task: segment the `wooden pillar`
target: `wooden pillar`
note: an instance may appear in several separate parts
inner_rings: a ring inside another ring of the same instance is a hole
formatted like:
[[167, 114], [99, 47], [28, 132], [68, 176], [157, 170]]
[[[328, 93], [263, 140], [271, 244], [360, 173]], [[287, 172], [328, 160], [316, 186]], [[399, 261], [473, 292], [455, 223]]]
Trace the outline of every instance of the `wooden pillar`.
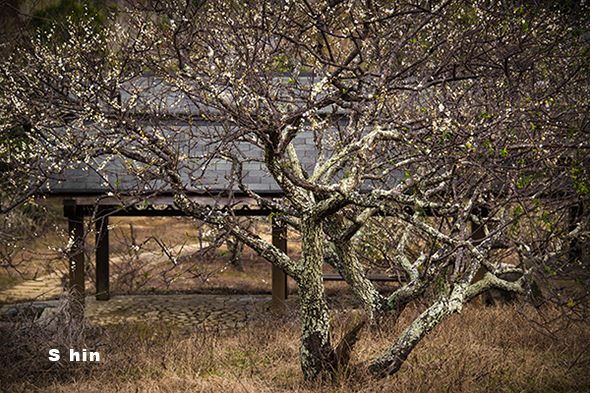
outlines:
[[[485, 230], [485, 225], [477, 225], [474, 221], [470, 221], [471, 227], [471, 238], [474, 240], [473, 245], [479, 245], [482, 239], [486, 237]], [[488, 210], [482, 206], [478, 215], [479, 220], [483, 222], [487, 218], [488, 214]]]
[[[568, 258], [570, 263], [576, 262], [576, 259], [580, 263], [587, 263], [584, 260], [584, 254], [582, 244], [579, 235], [570, 241], [569, 247]], [[584, 206], [581, 200], [577, 205], [570, 206], [569, 211], [569, 220], [568, 231], [574, 231], [579, 221], [583, 216], [584, 210]]]
[[[471, 238], [475, 247], [481, 243], [482, 239], [486, 237], [485, 230], [485, 225], [477, 225], [474, 221], [470, 221], [471, 229]], [[472, 283], [482, 280], [484, 276], [487, 272], [487, 270], [484, 266], [480, 266], [473, 279]], [[486, 219], [488, 215], [488, 211], [485, 207], [481, 207], [477, 215], [481, 223]], [[476, 297], [477, 300], [474, 299], [474, 302], [476, 302], [482, 306], [486, 304], [487, 292]]]
[[[474, 221], [470, 221], [471, 229], [471, 239], [473, 240], [473, 244], [476, 246], [480, 244], [482, 239], [486, 237], [485, 230], [485, 225], [477, 225]], [[480, 281], [484, 276], [487, 271], [485, 267], [481, 266], [476, 273], [474, 277], [473, 282]], [[481, 207], [479, 212], [478, 217], [482, 223], [487, 217], [488, 213], [486, 207]]]
[[75, 200], [66, 200], [64, 203], [64, 214], [68, 219], [68, 223], [71, 246], [68, 252], [69, 260], [69, 286], [68, 288], [73, 296], [73, 300], [72, 309], [77, 313], [83, 316], [83, 311], [85, 299], [85, 282], [84, 271], [85, 267], [84, 248], [84, 218], [83, 211], [81, 206], [77, 206]]
[[[273, 308], [280, 308], [284, 307], [285, 301], [287, 298], [287, 275], [279, 268], [272, 264], [272, 304]], [[287, 230], [285, 226], [281, 226], [273, 217], [272, 222], [272, 241], [273, 245], [285, 253], [287, 253]]]
[[109, 245], [108, 216], [103, 216], [96, 221], [96, 248], [95, 252], [96, 260], [96, 300], [101, 300], [105, 301], [110, 299], [109, 284]]

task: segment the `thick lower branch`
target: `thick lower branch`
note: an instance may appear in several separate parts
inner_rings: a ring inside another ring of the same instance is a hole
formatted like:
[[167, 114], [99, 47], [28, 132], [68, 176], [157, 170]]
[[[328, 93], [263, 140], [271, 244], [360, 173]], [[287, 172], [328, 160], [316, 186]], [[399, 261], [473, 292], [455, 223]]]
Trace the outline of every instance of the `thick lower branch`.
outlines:
[[370, 320], [376, 316], [384, 314], [388, 307], [386, 299], [376, 290], [372, 282], [367, 278], [364, 268], [356, 256], [355, 251], [351, 244], [347, 243], [334, 245], [325, 241], [325, 261], [337, 270], [350, 287], [357, 300], [360, 301]]
[[363, 363], [358, 366], [358, 371], [363, 372], [367, 372], [376, 375], [392, 374], [398, 371], [416, 345], [446, 317], [455, 312], [460, 312], [465, 299], [465, 287], [457, 284], [450, 296], [441, 296], [424, 312], [416, 319], [404, 331], [393, 346], [377, 357]]
[[364, 266], [360, 263], [353, 245], [348, 237], [342, 240], [342, 236], [350, 227], [344, 226], [344, 221], [341, 215], [332, 215], [326, 221], [324, 228], [329, 237], [333, 239], [339, 239], [332, 243], [324, 241], [324, 260], [337, 270], [350, 287], [356, 298], [360, 301], [370, 321], [376, 316], [381, 315], [388, 309], [386, 300], [375, 288], [372, 282], [367, 278]]
[[469, 300], [491, 289], [496, 288], [524, 295], [529, 292], [529, 287], [527, 284], [530, 272], [526, 273], [516, 281], [512, 282], [499, 278], [490, 272], [486, 272], [483, 278], [479, 281], [468, 286], [465, 293], [466, 300]]

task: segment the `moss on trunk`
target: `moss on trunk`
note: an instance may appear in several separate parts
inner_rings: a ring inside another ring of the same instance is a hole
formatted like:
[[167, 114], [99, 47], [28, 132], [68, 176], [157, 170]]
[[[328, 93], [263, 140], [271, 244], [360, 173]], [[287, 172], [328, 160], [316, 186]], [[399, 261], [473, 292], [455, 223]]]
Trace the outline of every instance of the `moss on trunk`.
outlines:
[[302, 222], [302, 272], [296, 279], [298, 284], [300, 300], [300, 307], [302, 318], [302, 333], [300, 349], [300, 362], [304, 377], [308, 380], [313, 380], [332, 367], [331, 360], [329, 355], [332, 351], [329, 333], [329, 321], [322, 276], [323, 252], [323, 241], [324, 237], [321, 223], [311, 217], [303, 217]]

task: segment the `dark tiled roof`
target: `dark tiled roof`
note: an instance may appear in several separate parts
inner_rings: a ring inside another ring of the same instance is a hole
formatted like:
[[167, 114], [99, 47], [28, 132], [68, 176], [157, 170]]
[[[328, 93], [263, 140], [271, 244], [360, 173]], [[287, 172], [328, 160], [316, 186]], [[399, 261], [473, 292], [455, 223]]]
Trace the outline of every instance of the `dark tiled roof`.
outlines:
[[[157, 177], [164, 177], [157, 173], [158, 168], [151, 168], [144, 173], [132, 174], [125, 167], [120, 158], [110, 157], [108, 162], [102, 169], [98, 170], [106, 156], [95, 160], [90, 165], [82, 163], [78, 168], [68, 170], [57, 179], [50, 181], [44, 193], [53, 194], [99, 194], [117, 190], [126, 193], [134, 191], [150, 192], [158, 189], [165, 190], [168, 186]], [[238, 190], [237, 184], [230, 184], [229, 180], [233, 164], [229, 161], [217, 158], [206, 162], [195, 158], [205, 152], [196, 146], [179, 164], [183, 183], [187, 188], [196, 192], [211, 190]], [[268, 193], [280, 193], [281, 189], [270, 175], [261, 161], [248, 161], [247, 159], [261, 160], [262, 156], [262, 151], [244, 142], [238, 144], [239, 151], [245, 156], [243, 164], [244, 184], [255, 192]], [[317, 155], [311, 131], [304, 131], [294, 139], [294, 146], [305, 168], [311, 170], [315, 162]], [[209, 127], [204, 124], [199, 127]]]

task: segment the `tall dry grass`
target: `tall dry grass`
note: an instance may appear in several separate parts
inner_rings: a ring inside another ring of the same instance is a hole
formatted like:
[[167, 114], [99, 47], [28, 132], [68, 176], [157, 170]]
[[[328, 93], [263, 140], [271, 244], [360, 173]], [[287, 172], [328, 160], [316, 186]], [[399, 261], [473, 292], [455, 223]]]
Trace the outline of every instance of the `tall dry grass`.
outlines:
[[[0, 353], [2, 390], [8, 392], [225, 392], [441, 392], [586, 392], [590, 386], [590, 327], [583, 323], [552, 322], [552, 337], [536, 329], [511, 305], [489, 308], [470, 305], [461, 314], [450, 317], [421, 342], [398, 373], [388, 378], [379, 380], [343, 378], [309, 385], [303, 381], [297, 360], [300, 328], [297, 313], [293, 311], [283, 316], [263, 315], [246, 329], [226, 331], [180, 330], [167, 326], [138, 324], [101, 328], [49, 327], [34, 323], [1, 326]], [[420, 310], [416, 308], [407, 310], [398, 324], [385, 323], [365, 330], [355, 352], [356, 361], [364, 360], [386, 348]], [[48, 348], [58, 345], [99, 350], [102, 358], [100, 363], [72, 363], [63, 359], [56, 363], [48, 362]], [[335, 342], [349, 329], [354, 319], [350, 315], [338, 314], [332, 319]], [[78, 331], [74, 341], [66, 342], [73, 333], [67, 329]]]

